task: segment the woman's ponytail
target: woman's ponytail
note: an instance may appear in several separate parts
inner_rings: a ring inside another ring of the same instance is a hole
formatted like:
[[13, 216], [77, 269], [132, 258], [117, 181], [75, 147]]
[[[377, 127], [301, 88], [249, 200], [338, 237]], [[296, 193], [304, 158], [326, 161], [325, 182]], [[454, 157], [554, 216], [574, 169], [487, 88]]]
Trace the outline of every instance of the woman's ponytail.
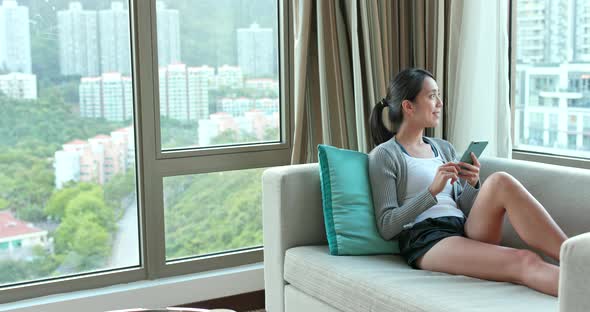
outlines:
[[[383, 118], [383, 112], [386, 107], [388, 107], [386, 100], [387, 99], [383, 99], [374, 106], [369, 119], [370, 126], [370, 130], [372, 139], [375, 146], [387, 141], [393, 137], [393, 133], [388, 129], [384, 123]], [[386, 117], [389, 118], [389, 116]]]
[[[394, 77], [389, 84], [387, 96], [375, 105], [369, 118], [370, 130], [374, 145], [376, 146], [391, 139], [397, 131], [403, 120], [403, 115], [402, 102], [405, 100], [414, 101], [416, 97], [420, 92], [425, 78], [430, 77], [434, 79], [433, 75], [429, 72], [422, 69], [414, 68], [404, 69]], [[388, 110], [384, 113], [385, 107]], [[383, 123], [386, 119], [387, 124]]]

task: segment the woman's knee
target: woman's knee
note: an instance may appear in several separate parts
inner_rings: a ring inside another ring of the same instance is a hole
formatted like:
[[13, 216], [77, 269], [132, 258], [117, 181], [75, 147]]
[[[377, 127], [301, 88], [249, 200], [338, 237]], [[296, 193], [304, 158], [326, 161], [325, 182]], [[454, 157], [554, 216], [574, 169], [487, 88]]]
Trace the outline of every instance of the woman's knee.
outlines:
[[509, 191], [506, 193], [510, 193], [510, 191], [514, 191], [514, 187], [520, 183], [516, 180], [513, 176], [506, 172], [502, 171], [498, 171], [493, 173], [486, 179], [485, 184], [491, 184], [498, 192]]
[[539, 255], [534, 252], [530, 250], [524, 249], [514, 249], [515, 273], [515, 282], [519, 284], [526, 284], [527, 279], [531, 274], [531, 272], [537, 270], [539, 264], [540, 264], [544, 261]]

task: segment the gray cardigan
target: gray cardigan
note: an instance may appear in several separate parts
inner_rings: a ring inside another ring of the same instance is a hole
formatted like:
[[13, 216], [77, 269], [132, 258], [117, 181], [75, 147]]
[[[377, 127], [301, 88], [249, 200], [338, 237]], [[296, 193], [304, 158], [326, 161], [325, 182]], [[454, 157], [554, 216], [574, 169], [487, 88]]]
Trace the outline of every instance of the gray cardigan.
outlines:
[[[369, 172], [376, 219], [379, 231], [382, 237], [387, 240], [395, 239], [403, 229], [410, 228], [418, 215], [435, 205], [439, 201], [426, 188], [410, 200], [404, 202], [407, 186], [407, 164], [400, 148], [393, 138], [378, 146], [369, 153]], [[453, 198], [459, 207], [467, 217], [480, 188], [480, 181], [476, 184], [475, 188], [461, 178], [458, 182], [453, 184]], [[423, 137], [426, 141], [434, 147], [445, 163], [452, 161], [458, 161], [454, 147], [447, 141], [435, 138]]]

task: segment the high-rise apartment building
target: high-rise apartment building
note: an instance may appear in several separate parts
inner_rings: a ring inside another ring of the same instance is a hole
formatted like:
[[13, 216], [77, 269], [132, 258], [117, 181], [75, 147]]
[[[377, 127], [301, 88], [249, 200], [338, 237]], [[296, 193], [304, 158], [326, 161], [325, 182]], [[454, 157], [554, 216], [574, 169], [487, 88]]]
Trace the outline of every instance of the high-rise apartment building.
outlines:
[[234, 117], [243, 116], [245, 112], [253, 109], [255, 104], [255, 100], [250, 98], [242, 97], [237, 98], [221, 98], [220, 104], [218, 108], [218, 112], [224, 112], [229, 114]]
[[7, 96], [12, 98], [23, 99], [37, 99], [37, 85], [36, 76], [31, 74], [17, 73], [11, 73], [6, 75], [0, 75], [0, 92]]
[[559, 64], [564, 62], [583, 63], [590, 62], [590, 1], [584, 0], [519, 0], [517, 4], [517, 63], [522, 64]]
[[590, 155], [590, 101], [587, 95], [590, 91], [590, 64], [570, 63], [565, 63], [558, 66], [532, 66], [528, 64], [519, 64], [516, 68], [517, 73], [516, 82], [518, 91], [515, 98], [516, 104], [514, 123], [516, 145], [520, 144], [546, 148], [547, 153], [554, 149], [567, 149]]
[[568, 60], [568, 41], [570, 37], [568, 0], [520, 0], [517, 5], [517, 27], [518, 31], [517, 42], [517, 63], [560, 63]]
[[80, 2], [70, 2], [68, 10], [57, 11], [58, 35], [59, 49], [60, 71], [62, 75], [96, 76], [100, 74], [99, 59], [99, 48], [97, 15], [95, 11], [84, 10]]
[[166, 66], [172, 64], [181, 63], [180, 46], [179, 18], [179, 14], [178, 10], [168, 9], [163, 1], [157, 1], [157, 11], [156, 9], [157, 17], [158, 56], [159, 66]]
[[4, 0], [0, 8], [0, 72], [16, 72], [32, 74], [30, 33], [29, 20], [29, 11], [27, 7], [21, 6], [14, 0]]
[[580, 0], [518, 0], [517, 5], [517, 52], [514, 125], [515, 129], [515, 145], [533, 147], [538, 151], [550, 153], [561, 153], [575, 151], [578, 156], [590, 156], [590, 13], [590, 1]]
[[574, 17], [573, 32], [572, 36], [573, 40], [573, 58], [574, 62], [590, 62], [590, 1], [584, 0], [571, 0], [575, 2], [573, 12]]
[[124, 6], [123, 2], [112, 2], [109, 10], [100, 10], [98, 14], [100, 37], [100, 61], [102, 73], [113, 72], [118, 72], [128, 76], [131, 72], [130, 41], [130, 31], [129, 12]]
[[240, 67], [236, 66], [223, 65], [217, 69], [216, 83], [215, 87], [218, 88], [237, 88], [235, 89], [243, 88], [244, 84], [244, 80], [242, 71]]
[[279, 107], [280, 103], [278, 98], [261, 98], [255, 100], [255, 104], [254, 108], [267, 114], [271, 114], [280, 112], [279, 111]]
[[276, 75], [275, 66], [276, 63], [274, 49], [272, 28], [262, 28], [257, 24], [253, 24], [248, 28], [241, 28], [237, 29], [237, 46], [238, 64], [245, 76], [250, 77], [271, 77]]
[[197, 120], [205, 118], [209, 113], [208, 93], [209, 81], [213, 76], [214, 72], [213, 68], [207, 66], [197, 67], [188, 67], [184, 64], [175, 64], [164, 67], [161, 67], [159, 71], [160, 109], [160, 114], [167, 117], [178, 120]]
[[118, 73], [106, 73], [99, 77], [85, 77], [81, 79], [81, 83], [79, 87], [80, 109], [80, 116], [90, 118], [104, 118], [110, 121], [117, 121], [130, 120], [133, 115], [133, 106], [132, 83], [131, 78], [125, 77]]

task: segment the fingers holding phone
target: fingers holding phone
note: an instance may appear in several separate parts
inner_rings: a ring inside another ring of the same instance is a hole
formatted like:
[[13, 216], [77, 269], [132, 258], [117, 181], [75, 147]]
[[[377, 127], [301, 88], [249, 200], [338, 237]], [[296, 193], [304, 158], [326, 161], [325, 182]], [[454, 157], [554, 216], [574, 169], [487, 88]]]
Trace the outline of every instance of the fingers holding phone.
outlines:
[[478, 160], [475, 154], [472, 151], [471, 156], [473, 164], [462, 162], [458, 162], [459, 168], [460, 166], [460, 171], [458, 172], [458, 176], [466, 181], [473, 186], [475, 186], [479, 180], [479, 176], [481, 165]]
[[433, 181], [429, 188], [430, 193], [435, 196], [443, 190], [449, 180], [451, 180], [451, 185], [459, 179], [459, 174], [460, 168], [458, 164], [453, 162], [449, 162], [442, 165], [437, 168], [437, 171]]

